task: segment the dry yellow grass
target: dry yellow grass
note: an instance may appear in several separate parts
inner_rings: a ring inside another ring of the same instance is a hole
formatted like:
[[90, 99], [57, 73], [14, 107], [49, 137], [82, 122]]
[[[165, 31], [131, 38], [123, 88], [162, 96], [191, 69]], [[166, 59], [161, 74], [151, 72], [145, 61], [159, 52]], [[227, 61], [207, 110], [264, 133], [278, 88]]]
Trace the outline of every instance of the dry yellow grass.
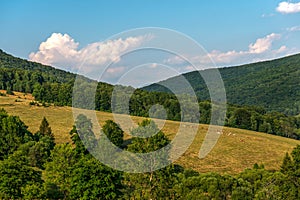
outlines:
[[[251, 168], [255, 163], [264, 164], [267, 169], [272, 169], [277, 170], [280, 166], [285, 153], [291, 151], [300, 141], [290, 139], [256, 132], [225, 127], [214, 149], [203, 159], [198, 159], [198, 154], [209, 125], [200, 125], [195, 139], [192, 144], [182, 157], [175, 162], [187, 168], [191, 168], [200, 172], [206, 172], [210, 171], [222, 173], [236, 174], [242, 171], [246, 168]], [[55, 136], [57, 143], [61, 143], [70, 142], [70, 138], [69, 133], [74, 123], [72, 108], [68, 107], [58, 107], [52, 106], [48, 107], [36, 106], [30, 106], [29, 103], [33, 99], [31, 95], [25, 95], [17, 92], [15, 96], [0, 97], [0, 107], [3, 108], [10, 114], [19, 116], [25, 123], [33, 133], [37, 131], [43, 117], [47, 118]], [[163, 132], [171, 139], [176, 135], [180, 122], [167, 121], [163, 127]], [[109, 119], [113, 119], [112, 113], [97, 112], [97, 116], [101, 126]], [[137, 117], [130, 117], [135, 122], [140, 122], [145, 118]], [[132, 127], [126, 125], [122, 127], [127, 133]]]

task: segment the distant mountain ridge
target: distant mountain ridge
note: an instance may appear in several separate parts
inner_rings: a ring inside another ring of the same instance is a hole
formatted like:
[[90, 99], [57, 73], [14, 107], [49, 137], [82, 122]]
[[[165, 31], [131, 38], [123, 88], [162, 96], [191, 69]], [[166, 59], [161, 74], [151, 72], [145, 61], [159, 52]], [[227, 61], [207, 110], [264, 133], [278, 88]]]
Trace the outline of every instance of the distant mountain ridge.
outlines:
[[[290, 115], [296, 115], [300, 113], [300, 54], [294, 55], [278, 59], [233, 67], [220, 68], [219, 70], [224, 82], [228, 103], [240, 105], [252, 105], [261, 106], [270, 111], [276, 111], [283, 112]], [[209, 94], [206, 86], [203, 80], [197, 71], [184, 74], [183, 75], [189, 82], [200, 100], [209, 100]], [[185, 93], [186, 89], [179, 82], [179, 77], [175, 77], [141, 88], [144, 90], [162, 92], [169, 92], [171, 91], [159, 84], [172, 84], [172, 88], [176, 88], [176, 93]]]

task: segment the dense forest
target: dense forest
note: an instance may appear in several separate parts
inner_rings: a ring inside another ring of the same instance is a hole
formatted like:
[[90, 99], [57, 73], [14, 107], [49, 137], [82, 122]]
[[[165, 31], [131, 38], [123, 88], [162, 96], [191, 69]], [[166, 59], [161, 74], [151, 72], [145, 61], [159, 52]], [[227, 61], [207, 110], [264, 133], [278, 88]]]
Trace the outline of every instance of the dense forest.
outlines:
[[[76, 76], [75, 74], [56, 69], [52, 67], [31, 62], [17, 58], [0, 51], [0, 89], [7, 90], [8, 95], [15, 91], [32, 93], [36, 100], [42, 103], [51, 103], [58, 106], [72, 106], [72, 90]], [[194, 119], [196, 116], [189, 116], [190, 112], [182, 110], [178, 99], [174, 94], [163, 92], [151, 92], [140, 89], [135, 89], [130, 87], [116, 86], [100, 82], [97, 86], [95, 97], [95, 105], [91, 105], [91, 109], [95, 109], [101, 111], [112, 112], [111, 101], [112, 103], [112, 94], [116, 87], [121, 88], [124, 93], [135, 90], [129, 100], [129, 110], [128, 114], [138, 116], [149, 117], [149, 111], [153, 105], [162, 105], [166, 110], [166, 118], [170, 120], [199, 122], [205, 124], [210, 124], [212, 103], [208, 101], [199, 101], [199, 107], [200, 115], [199, 119]], [[228, 104], [225, 125], [227, 126], [257, 131], [298, 139], [300, 139], [300, 118], [273, 111], [273, 112], [258, 106], [241, 106]], [[81, 77], [84, 81], [83, 87], [83, 91], [89, 88], [89, 83], [96, 83], [91, 80]], [[114, 109], [114, 112], [123, 113], [127, 113], [121, 108], [119, 109]], [[300, 56], [284, 58], [288, 61], [299, 58]], [[156, 110], [154, 116], [160, 117], [160, 110]], [[253, 70], [250, 64], [249, 71]], [[223, 69], [226, 70], [233, 71], [233, 69]], [[243, 69], [248, 67], [238, 67]], [[192, 104], [190, 109], [194, 109]], [[289, 64], [291, 67], [295, 65]], [[32, 102], [33, 106], [36, 103]], [[122, 92], [120, 95], [122, 99]], [[269, 99], [275, 100], [270, 97]]]
[[[300, 54], [279, 59], [233, 67], [220, 68], [219, 70], [225, 85], [227, 100], [230, 104], [245, 105], [252, 105], [264, 107], [267, 111], [275, 111], [282, 112], [289, 115], [296, 115], [300, 113], [300, 85], [299, 81], [300, 71]], [[196, 71], [184, 74], [183, 75], [190, 83], [196, 94], [201, 101], [209, 99], [209, 94], [205, 83], [201, 76], [202, 75], [209, 74], [210, 70], [206, 70], [198, 72]], [[181, 77], [174, 77], [164, 81], [142, 88], [148, 91], [171, 92], [162, 85], [172, 85], [176, 93], [186, 93], [185, 84], [181, 84]]]
[[[285, 154], [280, 171], [268, 171], [261, 165], [255, 164], [252, 169], [247, 169], [238, 174], [234, 175], [211, 173], [199, 173], [174, 164], [153, 172], [143, 173], [127, 173], [115, 170], [104, 165], [90, 155], [88, 149], [101, 149], [101, 137], [97, 140], [92, 130], [92, 123], [85, 115], [79, 115], [71, 132], [72, 144], [55, 144], [51, 127], [46, 118], [42, 120], [38, 132], [33, 134], [27, 130], [26, 126], [18, 117], [8, 115], [3, 108], [0, 112], [0, 199], [7, 199], [208, 199], [300, 199], [299, 183], [300, 159], [300, 146], [296, 147], [291, 154]], [[170, 143], [164, 133], [158, 130], [155, 124], [149, 120], [145, 120], [136, 128], [131, 131], [136, 133], [143, 131], [145, 126], [152, 126], [149, 130], [159, 132], [150, 138], [132, 138], [130, 142], [123, 140], [123, 132], [115, 122], [107, 121], [102, 130], [101, 134], [105, 134], [109, 140], [119, 147], [128, 151], [143, 153], [155, 151]], [[80, 139], [81, 134], [88, 135], [92, 145], [85, 147]]]

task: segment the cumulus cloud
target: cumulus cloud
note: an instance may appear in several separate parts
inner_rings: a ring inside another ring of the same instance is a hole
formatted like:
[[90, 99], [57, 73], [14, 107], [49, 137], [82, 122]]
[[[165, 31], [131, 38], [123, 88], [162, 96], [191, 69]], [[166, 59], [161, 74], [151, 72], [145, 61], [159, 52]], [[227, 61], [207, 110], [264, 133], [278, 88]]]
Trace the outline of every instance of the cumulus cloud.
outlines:
[[272, 47], [272, 41], [280, 39], [281, 35], [279, 34], [272, 33], [272, 34], [265, 36], [267, 37], [257, 39], [255, 43], [249, 45], [249, 52], [252, 53], [262, 53], [270, 49], [271, 45]]
[[286, 2], [281, 2], [276, 9], [279, 12], [285, 14], [295, 13], [299, 13], [300, 11], [300, 2], [296, 3]]
[[33, 51], [29, 56], [30, 60], [50, 65], [50, 64], [62, 62], [66, 60], [71, 60], [77, 57], [78, 56], [78, 52], [77, 50], [79, 43], [76, 43], [70, 36], [66, 34], [62, 35], [61, 33], [53, 33], [46, 41], [41, 43], [39, 47], [39, 51], [34, 53]]
[[[244, 51], [239, 51], [233, 50], [225, 52], [214, 50], [210, 52], [205, 56], [185, 56], [188, 60], [197, 65], [196, 67], [199, 69], [213, 67], [215, 63], [217, 66], [236, 65], [241, 64], [260, 61], [268, 59], [276, 58], [276, 57], [293, 52], [285, 46], [281, 46], [278, 48], [272, 49], [273, 43], [281, 38], [281, 34], [272, 33], [262, 38], [258, 38], [254, 43], [249, 44], [248, 49]], [[184, 63], [184, 60], [177, 56], [166, 59], [164, 62], [171, 65], [174, 64]], [[190, 68], [184, 68], [187, 70]], [[292, 50], [295, 51], [295, 49]]]
[[282, 46], [276, 49], [272, 49], [272, 46], [275, 41], [280, 39], [282, 35], [278, 34], [272, 33], [262, 38], [258, 38], [255, 42], [256, 43], [252, 43], [248, 46], [248, 50], [244, 51], [234, 51], [236, 50], [226, 52], [214, 51], [208, 54], [217, 65], [236, 64], [240, 64], [259, 61], [274, 58], [278, 56], [283, 53], [287, 52], [288, 50], [287, 46]]
[[44, 64], [67, 68], [69, 65], [69, 69], [73, 70], [79, 67], [82, 62], [88, 66], [104, 65], [110, 62], [118, 62], [122, 54], [131, 49], [139, 46], [143, 42], [149, 38], [149, 36], [128, 37], [124, 39], [120, 38], [103, 42], [97, 42], [90, 44], [83, 48], [79, 50], [79, 44], [72, 38], [68, 34], [54, 33], [45, 41], [41, 43], [37, 52], [33, 52], [29, 55], [29, 59], [33, 61], [39, 62]]

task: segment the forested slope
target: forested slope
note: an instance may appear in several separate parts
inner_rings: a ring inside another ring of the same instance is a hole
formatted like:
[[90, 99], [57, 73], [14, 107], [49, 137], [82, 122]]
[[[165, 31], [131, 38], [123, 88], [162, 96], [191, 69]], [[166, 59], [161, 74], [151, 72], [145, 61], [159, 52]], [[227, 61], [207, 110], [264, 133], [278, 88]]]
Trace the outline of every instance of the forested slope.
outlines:
[[[219, 70], [223, 79], [226, 91], [227, 101], [232, 104], [243, 105], [249, 105], [262, 106], [268, 111], [274, 111], [283, 112], [292, 115], [300, 114], [300, 101], [299, 103], [300, 95], [300, 54], [295, 55], [279, 59], [233, 67], [220, 68]], [[209, 100], [209, 95], [206, 85], [198, 72], [194, 71], [183, 75], [190, 83], [200, 100]], [[150, 91], [171, 92], [166, 88], [159, 85], [162, 84], [172, 85], [176, 89], [176, 93], [184, 93], [187, 91], [183, 84], [180, 84], [178, 76], [143, 88], [145, 90]]]

